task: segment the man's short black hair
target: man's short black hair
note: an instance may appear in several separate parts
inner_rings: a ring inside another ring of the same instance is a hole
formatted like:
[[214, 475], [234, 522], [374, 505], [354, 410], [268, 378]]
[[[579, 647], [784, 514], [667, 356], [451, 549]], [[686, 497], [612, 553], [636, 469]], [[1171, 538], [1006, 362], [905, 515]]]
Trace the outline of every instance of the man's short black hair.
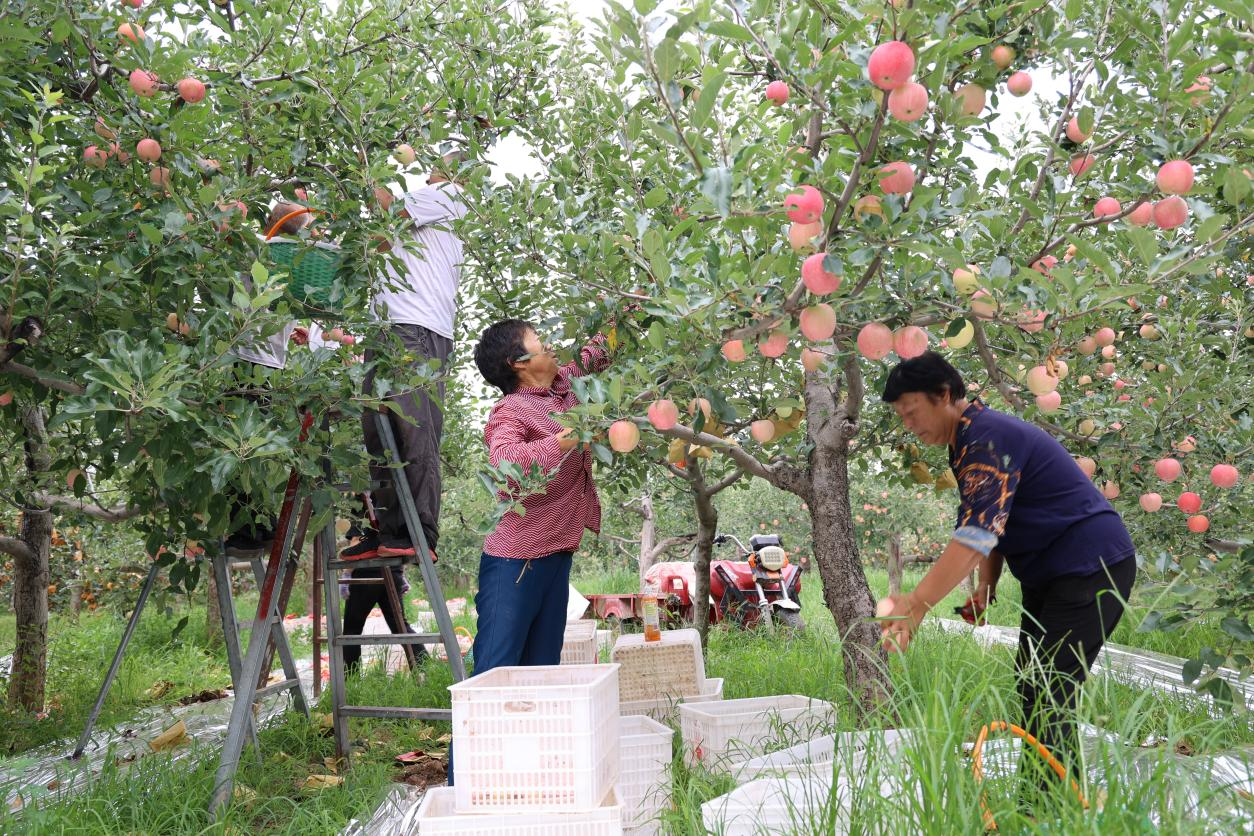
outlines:
[[493, 324], [484, 330], [474, 352], [475, 363], [486, 381], [502, 390], [504, 394], [511, 394], [518, 386], [518, 376], [512, 364], [526, 353], [524, 342], [527, 332], [535, 329], [529, 322], [517, 319], [508, 319]]
[[966, 397], [966, 387], [958, 371], [938, 353], [929, 351], [917, 357], [900, 362], [890, 371], [882, 397], [884, 402], [893, 403], [905, 394], [914, 392], [947, 397], [951, 402]]

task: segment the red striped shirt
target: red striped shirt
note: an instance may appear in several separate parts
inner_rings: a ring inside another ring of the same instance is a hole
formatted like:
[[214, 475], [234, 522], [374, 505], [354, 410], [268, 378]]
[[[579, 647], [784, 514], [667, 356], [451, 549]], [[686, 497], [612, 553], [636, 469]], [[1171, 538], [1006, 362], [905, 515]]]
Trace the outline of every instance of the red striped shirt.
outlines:
[[[497, 402], [491, 410], [484, 433], [492, 466], [508, 461], [528, 470], [537, 464], [550, 478], [543, 493], [523, 497], [524, 516], [510, 509], [484, 541], [484, 551], [491, 556], [520, 559], [535, 558], [563, 551], [574, 551], [579, 547], [584, 529], [600, 532], [601, 508], [592, 477], [592, 459], [590, 451], [577, 447], [564, 455], [555, 436], [564, 428], [551, 416], [565, 412], [577, 404], [570, 378], [607, 368], [610, 360], [603, 335], [598, 335], [581, 352], [581, 360], [561, 367], [550, 388], [520, 387]], [[510, 493], [499, 491], [497, 500], [510, 501]], [[510, 490], [517, 490], [517, 484], [510, 483]]]

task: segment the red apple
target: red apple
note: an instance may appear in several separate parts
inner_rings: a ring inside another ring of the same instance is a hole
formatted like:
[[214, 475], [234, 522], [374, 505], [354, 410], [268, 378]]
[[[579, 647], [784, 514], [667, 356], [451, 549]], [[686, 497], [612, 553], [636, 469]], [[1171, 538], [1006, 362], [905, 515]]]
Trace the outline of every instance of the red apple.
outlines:
[[672, 429], [678, 422], [679, 412], [677, 407], [671, 399], [660, 399], [653, 402], [648, 409], [647, 416], [649, 421], [656, 429], [664, 431]]
[[1018, 98], [1027, 95], [1030, 91], [1032, 87], [1032, 78], [1025, 72], [1020, 71], [1012, 74], [1007, 81], [1007, 88], [1010, 93]]
[[1134, 208], [1125, 218], [1128, 223], [1137, 226], [1146, 226], [1152, 221], [1153, 205], [1147, 201], [1141, 201]]
[[810, 292], [821, 296], [833, 293], [840, 287], [842, 277], [824, 269], [823, 264], [828, 254], [824, 252], [811, 255], [804, 260], [802, 266], [802, 281]]
[[1189, 193], [1194, 183], [1194, 171], [1192, 166], [1188, 161], [1178, 159], [1166, 162], [1160, 168], [1156, 177], [1156, 182], [1159, 189], [1166, 194], [1180, 195]]
[[180, 80], [176, 85], [177, 91], [181, 99], [190, 104], [198, 103], [204, 99], [206, 92], [206, 88], [203, 82], [191, 77]]
[[1205, 533], [1209, 528], [1209, 521], [1207, 517], [1203, 515], [1195, 515], [1188, 518], [1187, 525], [1190, 531], [1196, 533]]
[[150, 97], [155, 95], [158, 89], [159, 81], [156, 75], [148, 71], [140, 69], [134, 69], [128, 77], [128, 84], [135, 94], [142, 97]]
[[956, 89], [954, 96], [959, 100], [962, 113], [967, 116], [979, 116], [986, 104], [986, 90], [976, 83], [967, 83]]
[[927, 89], [921, 84], [913, 82], [908, 82], [890, 91], [888, 98], [888, 108], [893, 117], [899, 120], [909, 122], [917, 121], [926, 111], [928, 103], [928, 96]]
[[990, 57], [995, 66], [1000, 70], [1005, 70], [1014, 62], [1016, 55], [1015, 50], [1010, 46], [1003, 44], [999, 44], [991, 50]]
[[146, 138], [139, 141], [136, 147], [136, 152], [139, 158], [146, 162], [154, 162], [161, 157], [162, 150], [160, 145], [157, 141], [150, 138]]
[[769, 83], [766, 88], [765, 95], [766, 99], [776, 106], [782, 106], [789, 100], [790, 92], [788, 85], [784, 81], [777, 80]]
[[1156, 493], [1146, 493], [1140, 496], [1139, 502], [1144, 511], [1151, 513], [1157, 512], [1162, 506], [1163, 500], [1160, 494]]
[[1065, 133], [1068, 139], [1077, 144], [1087, 141], [1091, 135], [1083, 132], [1079, 126], [1078, 117], [1073, 116], [1067, 124]]
[[1055, 412], [1061, 407], [1062, 399], [1060, 393], [1055, 391], [1045, 394], [1035, 396], [1036, 403], [1041, 412], [1047, 414]]
[[1121, 212], [1122, 208], [1118, 200], [1110, 196], [1106, 196], [1098, 200], [1094, 207], [1093, 214], [1095, 218], [1104, 219], [1104, 224]]
[[880, 169], [879, 185], [886, 194], [907, 194], [912, 190], [916, 182], [916, 176], [911, 166], [906, 162], [898, 161], [889, 164]]
[[860, 331], [856, 339], [858, 351], [870, 360], [882, 360], [893, 348], [893, 333], [888, 327], [880, 323], [867, 323]]
[[1239, 472], [1236, 467], [1228, 464], [1216, 464], [1212, 469], [1210, 473], [1210, 479], [1215, 486], [1226, 489], [1233, 488], [1238, 482], [1240, 477]]
[[805, 337], [812, 341], [822, 341], [831, 338], [836, 328], [836, 318], [834, 310], [829, 304], [820, 303], [806, 308], [800, 313], [800, 330]]
[[786, 332], [777, 330], [772, 332], [764, 338], [759, 340], [758, 348], [760, 353], [767, 358], [777, 358], [783, 355], [787, 349], [788, 343], [788, 336]]
[[1154, 466], [1155, 472], [1160, 479], [1169, 483], [1175, 481], [1180, 475], [1182, 471], [1182, 467], [1179, 461], [1173, 458], [1164, 458], [1157, 461]]
[[746, 359], [746, 355], [743, 340], [730, 340], [725, 342], [722, 348], [722, 354], [729, 362], [736, 363], [742, 362]]
[[911, 359], [921, 355], [927, 351], [929, 343], [929, 336], [923, 328], [912, 325], [901, 327], [893, 336], [893, 350], [902, 360]]
[[109, 156], [107, 152], [95, 145], [89, 145], [84, 149], [83, 156], [83, 160], [88, 165], [100, 169], [104, 168], [107, 162]]
[[820, 220], [824, 209], [824, 202], [821, 192], [809, 185], [802, 185], [784, 198], [784, 205], [788, 219], [794, 222], [806, 224], [814, 223]]
[[1184, 224], [1188, 217], [1188, 205], [1181, 197], [1173, 195], [1156, 202], [1153, 207], [1152, 216], [1154, 222], [1161, 230], [1174, 229]]
[[1078, 178], [1084, 175], [1092, 166], [1095, 162], [1095, 157], [1091, 154], [1073, 156], [1069, 166], [1073, 178]]
[[888, 91], [895, 90], [908, 82], [915, 69], [915, 56], [912, 49], [906, 43], [899, 41], [891, 41], [878, 45], [872, 52], [869, 58], [867, 72], [872, 83], [880, 89]]
[[639, 429], [633, 422], [625, 420], [619, 420], [610, 425], [608, 432], [608, 437], [612, 450], [621, 453], [628, 453], [636, 448], [640, 439]]
[[1202, 503], [1201, 498], [1197, 493], [1191, 492], [1184, 492], [1179, 495], [1177, 502], [1177, 506], [1183, 513], [1190, 514], [1196, 514], [1201, 509]]
[[755, 441], [765, 444], [771, 441], [775, 435], [775, 425], [770, 419], [762, 419], [752, 421], [750, 427], [751, 435]]

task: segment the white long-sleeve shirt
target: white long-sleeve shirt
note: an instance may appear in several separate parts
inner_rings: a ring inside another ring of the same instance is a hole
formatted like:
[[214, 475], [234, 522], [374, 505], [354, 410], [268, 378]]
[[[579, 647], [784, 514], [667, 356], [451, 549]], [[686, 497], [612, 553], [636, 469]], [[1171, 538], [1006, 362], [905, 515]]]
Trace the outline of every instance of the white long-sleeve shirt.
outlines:
[[393, 242], [393, 252], [404, 268], [403, 274], [394, 262], [388, 261], [385, 285], [372, 298], [371, 313], [377, 320], [394, 324], [412, 324], [422, 326], [449, 339], [453, 339], [456, 295], [460, 280], [463, 252], [462, 242], [451, 232], [453, 223], [467, 214], [460, 187], [450, 182], [440, 182], [406, 194], [403, 199], [405, 209], [415, 229], [412, 235]]

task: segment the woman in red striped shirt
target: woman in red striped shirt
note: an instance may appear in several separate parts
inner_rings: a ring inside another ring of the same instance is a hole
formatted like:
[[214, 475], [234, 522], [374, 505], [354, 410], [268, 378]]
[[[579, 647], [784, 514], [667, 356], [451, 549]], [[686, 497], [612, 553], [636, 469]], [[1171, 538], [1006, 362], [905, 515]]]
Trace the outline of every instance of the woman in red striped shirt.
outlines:
[[490, 412], [484, 435], [493, 467], [509, 461], [527, 472], [541, 471], [548, 479], [542, 492], [518, 498], [516, 483], [498, 494], [500, 501], [520, 501], [525, 512], [507, 511], [485, 540], [476, 593], [477, 631], [473, 650], [476, 674], [502, 666], [560, 664], [572, 559], [585, 529], [600, 532], [601, 509], [592, 477], [592, 453], [553, 418], [578, 404], [571, 387], [571, 378], [608, 367], [610, 357], [600, 334], [580, 352], [579, 360], [560, 367], [552, 348], [542, 342], [532, 325], [520, 320], [505, 320], [486, 328], [475, 351], [475, 362], [486, 380], [505, 394]]
[[[476, 593], [477, 628], [473, 649], [475, 675], [503, 666], [559, 665], [564, 635], [572, 559], [586, 529], [599, 533], [602, 513], [592, 477], [591, 451], [553, 418], [577, 405], [570, 379], [608, 367], [610, 359], [604, 335], [597, 335], [574, 362], [559, 367], [553, 348], [543, 343], [531, 324], [511, 318], [485, 329], [475, 350], [475, 362], [486, 381], [502, 390], [504, 396], [492, 407], [484, 433], [492, 466], [511, 461], [526, 473], [538, 470], [549, 477], [543, 492], [517, 497], [518, 484], [510, 483], [512, 494], [501, 490], [498, 500], [520, 502], [525, 512], [507, 511], [485, 540]], [[450, 756], [449, 785], [453, 785], [453, 767]]]

